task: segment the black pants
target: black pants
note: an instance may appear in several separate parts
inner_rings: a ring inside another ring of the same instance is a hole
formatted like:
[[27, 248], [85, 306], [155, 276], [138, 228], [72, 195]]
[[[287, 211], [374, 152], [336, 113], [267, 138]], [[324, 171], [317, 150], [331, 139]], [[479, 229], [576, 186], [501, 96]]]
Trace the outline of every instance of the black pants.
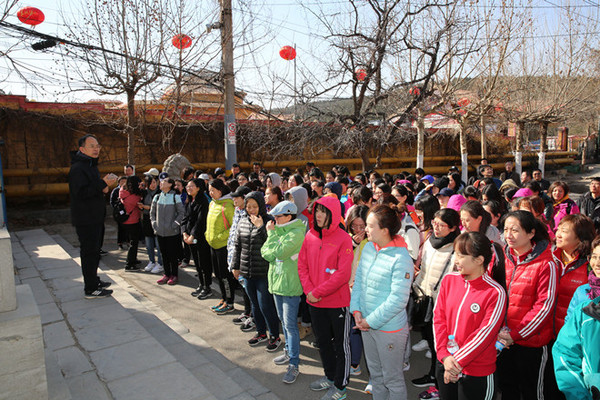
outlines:
[[311, 324], [311, 320], [309, 308], [308, 304], [306, 302], [306, 296], [307, 295], [303, 294], [301, 296], [301, 300], [299, 306], [299, 315], [301, 318], [301, 322], [306, 326], [310, 326]]
[[124, 224], [120, 223], [117, 223], [117, 243], [120, 244], [125, 244], [128, 240], [128, 236], [124, 227]]
[[544, 397], [544, 378], [545, 370], [548, 358], [548, 346], [533, 348], [526, 347], [513, 344], [510, 348], [502, 350], [497, 360], [497, 369], [498, 385], [502, 395], [502, 399], [519, 400], [542, 400]]
[[312, 329], [319, 347], [319, 351], [325, 374], [328, 379], [333, 381], [336, 388], [341, 390], [345, 388], [348, 382], [351, 358], [349, 334], [350, 336], [350, 325], [351, 321], [348, 307], [338, 308], [320, 308], [308, 305], [310, 311], [312, 323]]
[[179, 235], [169, 236], [165, 237], [157, 235], [157, 238], [163, 261], [164, 275], [171, 277], [172, 276], [178, 277], [178, 261], [182, 251], [181, 246], [181, 241]]
[[436, 377], [436, 366], [437, 356], [435, 348], [434, 338], [433, 331], [433, 325], [431, 320], [425, 324], [422, 328], [421, 332], [422, 336], [427, 342], [432, 355], [431, 360], [430, 369], [428, 375]]
[[127, 255], [126, 264], [130, 266], [135, 266], [136, 264], [139, 241], [139, 237], [141, 228], [140, 222], [133, 224], [123, 224], [123, 228], [126, 234], [129, 243], [129, 247]]
[[227, 248], [225, 247], [215, 249], [211, 247], [211, 256], [214, 273], [218, 281], [222, 297], [223, 300], [227, 302], [227, 304], [233, 305], [235, 297], [235, 288], [237, 283], [231, 272], [229, 271], [227, 261]]
[[548, 345], [548, 362], [545, 369], [544, 386], [544, 400], [566, 400], [565, 395], [560, 391], [558, 387], [554, 370], [554, 362], [552, 352], [552, 348], [554, 344], [554, 341]]
[[82, 273], [84, 281], [84, 290], [88, 295], [97, 289], [99, 284], [99, 279], [97, 273], [98, 266], [100, 259], [100, 247], [103, 228], [103, 223], [98, 224], [86, 225], [79, 225], [75, 226], [80, 244], [80, 253]]
[[212, 267], [210, 247], [205, 240], [198, 239], [198, 243], [196, 244], [189, 245], [190, 253], [193, 258], [196, 270], [198, 274], [199, 282], [199, 286], [208, 288], [212, 283]]
[[478, 377], [465, 375], [456, 383], [444, 384], [444, 366], [438, 361], [436, 364], [436, 378], [438, 383], [438, 387], [441, 400], [493, 400], [495, 397], [495, 378], [494, 374], [482, 377]]
[[184, 261], [188, 263], [189, 265], [189, 263], [193, 256], [192, 257], [191, 250], [191, 246], [184, 242], [183, 241], [182, 236], [181, 238], [183, 246], [182, 253], [181, 261]]

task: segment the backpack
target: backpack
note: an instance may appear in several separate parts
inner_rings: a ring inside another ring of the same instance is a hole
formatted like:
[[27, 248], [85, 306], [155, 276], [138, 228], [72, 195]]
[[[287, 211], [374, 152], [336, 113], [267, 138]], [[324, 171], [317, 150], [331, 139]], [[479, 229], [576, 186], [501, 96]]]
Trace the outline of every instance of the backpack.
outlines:
[[118, 223], [123, 223], [128, 220], [130, 214], [126, 213], [126, 212], [124, 204], [119, 200], [115, 205], [113, 208], [113, 216], [114, 220]]

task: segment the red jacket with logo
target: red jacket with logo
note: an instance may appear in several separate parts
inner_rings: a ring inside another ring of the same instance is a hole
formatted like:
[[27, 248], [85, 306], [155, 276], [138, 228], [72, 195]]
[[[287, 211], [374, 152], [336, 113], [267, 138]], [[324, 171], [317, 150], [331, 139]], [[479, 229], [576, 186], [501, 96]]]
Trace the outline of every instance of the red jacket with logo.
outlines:
[[316, 202], [325, 206], [331, 213], [332, 219], [329, 228], [319, 230], [315, 228], [311, 228], [306, 236], [299, 254], [298, 263], [298, 270], [304, 293], [307, 294], [311, 292], [317, 298], [322, 298], [318, 303], [307, 303], [320, 308], [333, 308], [350, 307], [350, 296], [349, 283], [354, 255], [351, 236], [339, 227], [341, 208], [339, 200], [335, 197], [324, 196]]
[[458, 272], [448, 274], [443, 278], [434, 311], [433, 327], [437, 357], [440, 362], [450, 354], [447, 349], [448, 336], [453, 334], [460, 349], [453, 356], [463, 369], [463, 373], [470, 376], [488, 376], [496, 371], [496, 353], [495, 344], [499, 332], [504, 322], [507, 297], [504, 288], [486, 273], [479, 278], [467, 281]]
[[556, 297], [558, 282], [558, 269], [549, 244], [546, 240], [536, 243], [530, 252], [520, 257], [516, 256], [507, 246], [505, 252], [506, 279], [508, 295], [508, 306], [506, 324], [511, 330], [510, 335], [516, 344], [527, 347], [541, 347], [549, 343], [553, 337], [553, 312], [556, 302]]
[[556, 336], [564, 324], [564, 320], [571, 300], [576, 289], [580, 286], [588, 283], [588, 261], [585, 259], [580, 259], [579, 256], [568, 264], [564, 264], [561, 259], [562, 249], [556, 249], [554, 255], [558, 264], [558, 270], [559, 280], [557, 296], [557, 302], [554, 319], [554, 336]]

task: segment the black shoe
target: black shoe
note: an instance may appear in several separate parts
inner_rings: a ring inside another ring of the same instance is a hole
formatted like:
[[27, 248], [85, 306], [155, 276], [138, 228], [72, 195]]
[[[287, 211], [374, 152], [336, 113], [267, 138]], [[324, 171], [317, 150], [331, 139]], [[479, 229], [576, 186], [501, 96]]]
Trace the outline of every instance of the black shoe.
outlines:
[[191, 296], [198, 297], [202, 291], [204, 289], [200, 286], [198, 287], [192, 292], [191, 291]]
[[100, 256], [104, 256], [108, 254], [108, 252], [102, 249], [100, 249]]
[[105, 289], [111, 286], [112, 283], [110, 282], [106, 282], [99, 279], [99, 283], [98, 288], [103, 289]]
[[141, 265], [142, 263], [142, 261], [138, 260], [136, 260], [135, 263], [135, 265]]
[[98, 289], [92, 292], [86, 292], [85, 294], [85, 298], [88, 299], [93, 299], [107, 297], [111, 296], [113, 292], [112, 290], [102, 289], [103, 288], [98, 288]]
[[204, 288], [197, 297], [199, 300], [203, 300], [208, 298], [212, 296], [212, 290], [209, 288]]
[[125, 270], [125, 271], [130, 272], [139, 272], [140, 270], [140, 269], [139, 265], [126, 265]]
[[424, 375], [423, 377], [411, 380], [412, 384], [417, 387], [426, 387], [435, 385], [435, 378], [432, 376], [428, 375]]
[[242, 325], [240, 325], [240, 330], [244, 332], [251, 332], [257, 329], [256, 328], [256, 327], [252, 317], [246, 319]]
[[237, 317], [232, 319], [232, 322], [236, 325], [241, 325], [245, 322], [247, 318], [250, 318], [250, 315], [249, 315], [244, 312]]

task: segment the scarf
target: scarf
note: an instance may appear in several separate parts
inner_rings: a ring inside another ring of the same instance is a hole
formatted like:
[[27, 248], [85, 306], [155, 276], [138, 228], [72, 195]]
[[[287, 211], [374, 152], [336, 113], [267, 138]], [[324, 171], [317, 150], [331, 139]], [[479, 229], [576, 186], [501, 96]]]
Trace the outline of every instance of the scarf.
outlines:
[[447, 236], [439, 238], [432, 234], [429, 240], [433, 248], [437, 250], [438, 249], [449, 243], [451, 243], [459, 236], [460, 232], [458, 229], [456, 229], [448, 234]]
[[595, 275], [593, 271], [590, 271], [588, 278], [590, 287], [590, 292], [588, 293], [588, 297], [593, 300], [594, 299], [599, 296], [600, 296], [600, 278]]
[[569, 199], [569, 195], [568, 194], [563, 197], [563, 198], [558, 201], [554, 202], [553, 206], [556, 206], [568, 200]]

